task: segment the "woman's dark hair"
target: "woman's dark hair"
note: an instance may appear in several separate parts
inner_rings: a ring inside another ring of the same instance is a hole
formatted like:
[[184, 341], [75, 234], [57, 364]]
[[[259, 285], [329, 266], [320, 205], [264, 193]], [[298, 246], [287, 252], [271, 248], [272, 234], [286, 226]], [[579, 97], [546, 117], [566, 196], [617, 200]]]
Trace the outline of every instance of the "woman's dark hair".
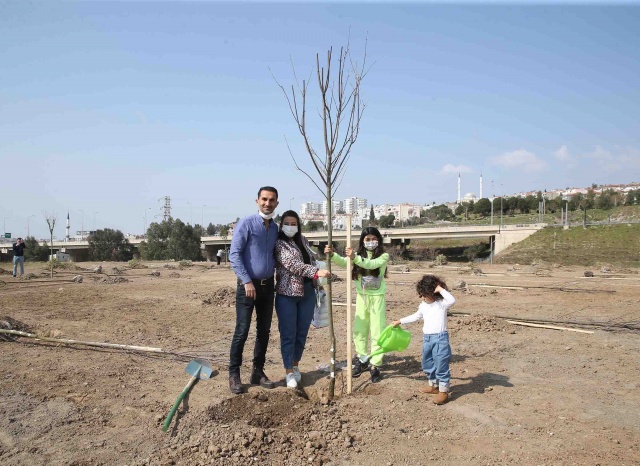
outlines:
[[447, 285], [438, 277], [434, 275], [424, 275], [421, 279], [416, 285], [416, 289], [420, 297], [426, 297], [432, 299], [433, 301], [442, 300], [443, 298], [440, 293], [435, 293], [435, 290], [438, 285], [444, 289], [448, 291]]
[[[367, 227], [362, 230], [359, 241], [358, 248], [356, 252], [360, 257], [367, 258], [367, 250], [364, 245], [364, 238], [368, 235], [375, 235], [379, 244], [372, 252], [372, 258], [376, 258], [380, 256], [384, 253], [383, 239], [378, 229], [374, 227]], [[352, 271], [352, 279], [356, 281], [359, 275], [366, 275], [379, 276], [379, 268], [370, 270], [365, 269], [354, 264]], [[387, 276], [387, 270], [385, 270], [385, 279]]]
[[[293, 241], [298, 247], [302, 254], [304, 263], [309, 265], [311, 262], [309, 253], [302, 240], [301, 229], [301, 223], [300, 219], [298, 215], [295, 211], [291, 210], [287, 210], [282, 214], [279, 227], [278, 239], [286, 241]], [[297, 223], [297, 231], [295, 235], [290, 239], [282, 230], [283, 224], [286, 217], [292, 217], [296, 219]]]

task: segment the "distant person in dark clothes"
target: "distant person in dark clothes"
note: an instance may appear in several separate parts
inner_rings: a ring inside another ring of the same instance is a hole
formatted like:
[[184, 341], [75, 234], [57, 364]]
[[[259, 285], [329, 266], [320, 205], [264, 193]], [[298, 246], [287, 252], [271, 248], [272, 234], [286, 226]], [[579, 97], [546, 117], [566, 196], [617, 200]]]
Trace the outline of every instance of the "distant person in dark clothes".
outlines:
[[216, 255], [217, 265], [220, 265], [222, 256], [223, 254], [223, 250], [219, 249]]
[[253, 359], [253, 369], [249, 383], [267, 388], [274, 388], [275, 384], [264, 374], [264, 369], [274, 307], [274, 285], [275, 263], [274, 251], [278, 233], [278, 227], [272, 219], [278, 203], [278, 193], [275, 188], [268, 186], [259, 189], [256, 202], [259, 212], [239, 220], [234, 230], [229, 255], [231, 265], [237, 277], [236, 302], [236, 324], [230, 350], [229, 377], [229, 387], [231, 392], [235, 394], [243, 393], [240, 375], [244, 346], [248, 336], [254, 307], [256, 316], [256, 338]]
[[18, 238], [16, 242], [13, 245], [14, 258], [13, 259], [13, 277], [16, 277], [18, 264], [20, 264], [20, 276], [24, 276], [24, 252], [25, 246], [24, 242], [22, 238]]

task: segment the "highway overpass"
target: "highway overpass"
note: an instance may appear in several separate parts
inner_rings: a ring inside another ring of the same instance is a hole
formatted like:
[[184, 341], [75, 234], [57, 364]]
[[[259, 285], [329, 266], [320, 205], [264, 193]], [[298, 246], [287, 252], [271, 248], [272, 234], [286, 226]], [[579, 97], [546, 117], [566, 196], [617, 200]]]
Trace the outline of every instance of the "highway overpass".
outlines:
[[[441, 238], [488, 238], [496, 256], [510, 245], [520, 241], [546, 226], [546, 224], [521, 224], [519, 225], [495, 225], [447, 226], [412, 228], [398, 228], [380, 229], [385, 244], [393, 245], [406, 246], [413, 240], [425, 240]], [[82, 261], [88, 259], [88, 241], [53, 241], [53, 252], [61, 252], [69, 254], [72, 261]], [[218, 249], [222, 249], [230, 245], [231, 237], [211, 236], [201, 237], [201, 248], [207, 260], [213, 260]], [[310, 243], [322, 250], [327, 243], [328, 236], [326, 231], [304, 233]], [[0, 243], [0, 258], [6, 260], [13, 255], [11, 243]], [[138, 257], [138, 246], [145, 239], [140, 237], [127, 237], [134, 250], [134, 257]], [[338, 242], [346, 240], [346, 230], [335, 230], [333, 234], [333, 240]], [[355, 229], [352, 233], [352, 244], [357, 243], [361, 231]]]

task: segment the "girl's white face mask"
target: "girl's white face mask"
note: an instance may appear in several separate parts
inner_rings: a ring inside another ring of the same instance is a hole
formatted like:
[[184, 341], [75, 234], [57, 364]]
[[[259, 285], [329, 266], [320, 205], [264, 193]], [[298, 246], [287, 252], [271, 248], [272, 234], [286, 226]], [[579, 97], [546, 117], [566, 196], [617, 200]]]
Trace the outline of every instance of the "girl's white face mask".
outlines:
[[378, 246], [378, 241], [371, 241], [369, 242], [364, 242], [364, 247], [368, 250], [375, 250]]
[[288, 237], [291, 238], [296, 234], [298, 230], [298, 226], [288, 225], [283, 225], [282, 228], [283, 233]]

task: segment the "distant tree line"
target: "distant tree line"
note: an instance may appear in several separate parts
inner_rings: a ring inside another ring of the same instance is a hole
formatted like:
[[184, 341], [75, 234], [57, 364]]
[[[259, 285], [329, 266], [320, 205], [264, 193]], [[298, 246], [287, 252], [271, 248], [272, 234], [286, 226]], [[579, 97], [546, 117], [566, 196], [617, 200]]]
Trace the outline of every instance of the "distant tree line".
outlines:
[[[629, 191], [626, 195], [612, 190], [606, 190], [597, 195], [593, 189], [589, 189], [586, 194], [576, 193], [567, 201], [560, 198], [544, 200], [544, 208], [547, 213], [557, 213], [566, 207], [571, 211], [583, 209], [598, 209], [607, 210], [622, 205], [640, 205], [640, 190]], [[494, 215], [504, 215], [538, 213], [544, 193], [538, 192], [536, 196], [532, 195], [524, 197], [515, 196], [507, 197], [494, 199], [493, 207]], [[485, 197], [476, 201], [465, 202], [457, 206], [455, 213], [458, 216], [467, 216], [471, 214], [484, 217], [491, 214], [491, 201]]]

